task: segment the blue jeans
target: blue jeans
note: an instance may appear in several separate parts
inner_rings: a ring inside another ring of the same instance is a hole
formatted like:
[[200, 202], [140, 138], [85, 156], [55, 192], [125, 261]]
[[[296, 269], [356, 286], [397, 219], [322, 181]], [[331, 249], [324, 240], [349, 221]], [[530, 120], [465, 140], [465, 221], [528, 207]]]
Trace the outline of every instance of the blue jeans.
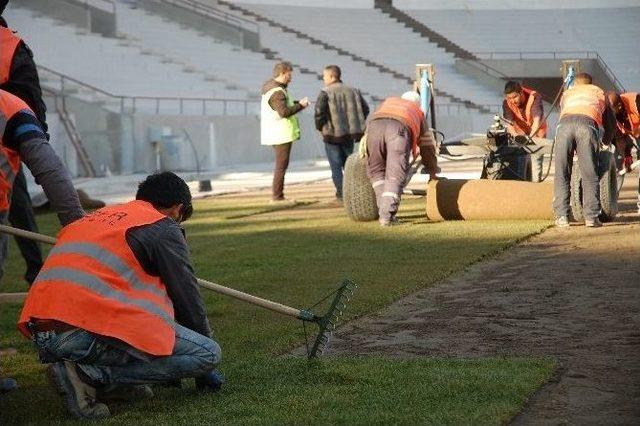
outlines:
[[351, 141], [338, 144], [324, 143], [327, 156], [331, 170], [333, 182], [336, 188], [336, 197], [342, 199], [343, 174], [343, 170], [348, 156], [353, 153], [354, 147], [354, 142]]
[[173, 381], [179, 379], [199, 376], [213, 370], [221, 359], [221, 349], [215, 341], [191, 330], [176, 324], [176, 340], [172, 355], [165, 356], [148, 356], [146, 360], [132, 355], [134, 351], [128, 352], [125, 344], [121, 348], [113, 346], [81, 329], [76, 329], [57, 334], [52, 331], [35, 333], [34, 340], [42, 363], [56, 362], [65, 360], [75, 362], [82, 371], [90, 378], [94, 385], [133, 385]]

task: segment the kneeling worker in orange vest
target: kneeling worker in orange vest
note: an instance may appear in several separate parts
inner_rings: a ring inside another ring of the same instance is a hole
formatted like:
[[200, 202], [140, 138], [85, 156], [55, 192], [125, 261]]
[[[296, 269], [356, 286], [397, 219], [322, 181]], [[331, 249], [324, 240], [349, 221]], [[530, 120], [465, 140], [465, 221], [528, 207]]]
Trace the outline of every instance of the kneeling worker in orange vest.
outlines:
[[419, 105], [421, 96], [416, 92], [409, 91], [404, 93], [401, 97], [391, 97], [386, 99], [375, 112], [367, 127], [366, 145], [367, 157], [366, 171], [375, 192], [379, 213], [379, 221], [381, 226], [391, 226], [398, 222], [396, 217], [403, 189], [410, 167], [409, 157], [413, 152], [414, 158], [420, 152], [422, 160], [430, 175], [430, 179], [438, 179], [437, 175], [438, 169], [437, 164], [435, 138], [432, 132], [427, 125], [426, 118]]
[[555, 137], [555, 170], [553, 207], [556, 217], [555, 225], [559, 227], [569, 227], [568, 217], [570, 205], [570, 182], [574, 152], [577, 154], [582, 181], [583, 199], [583, 211], [587, 228], [602, 226], [598, 218], [601, 208], [599, 194], [598, 153], [600, 143], [610, 145], [615, 131], [615, 117], [603, 90], [592, 84], [592, 77], [586, 73], [576, 74], [574, 85], [563, 93], [560, 103], [560, 115]]
[[215, 391], [221, 386], [221, 379], [214, 370], [221, 357], [220, 346], [212, 339], [205, 308], [189, 258], [187, 244], [179, 224], [192, 214], [191, 195], [187, 184], [175, 174], [166, 172], [150, 176], [139, 185], [135, 200], [125, 204], [102, 208], [63, 228], [41, 271], [30, 289], [18, 323], [18, 330], [35, 341], [41, 362], [50, 364], [48, 372], [71, 413], [78, 418], [103, 418], [111, 415], [105, 401], [116, 399], [138, 399], [154, 396], [147, 384], [174, 381], [195, 376], [197, 388]]
[[504, 91], [503, 112], [503, 116], [514, 124], [507, 125], [507, 130], [513, 135], [527, 135], [533, 137], [546, 137], [547, 128], [547, 124], [544, 118], [543, 104], [541, 95], [532, 89], [521, 86], [518, 82], [512, 81], [508, 81], [505, 85]]

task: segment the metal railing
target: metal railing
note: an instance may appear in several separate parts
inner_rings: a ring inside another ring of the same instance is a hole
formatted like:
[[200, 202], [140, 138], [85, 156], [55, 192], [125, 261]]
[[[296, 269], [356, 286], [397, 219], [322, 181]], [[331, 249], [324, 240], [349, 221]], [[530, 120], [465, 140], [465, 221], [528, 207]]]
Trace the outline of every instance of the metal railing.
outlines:
[[520, 60], [529, 59], [592, 59], [597, 60], [607, 76], [609, 77], [618, 91], [625, 91], [624, 86], [616, 76], [601, 56], [595, 51], [531, 51], [529, 52], [501, 51], [495, 52], [472, 52], [480, 59], [516, 59]]
[[[83, 89], [107, 100], [111, 104], [110, 108], [122, 114], [130, 114], [138, 112], [144, 112], [158, 114], [165, 112], [182, 115], [253, 115], [259, 113], [259, 100], [253, 100], [195, 97], [137, 96], [114, 94], [41, 65], [37, 65], [41, 76], [51, 76], [59, 81], [59, 87], [56, 91], [59, 96], [67, 96], [81, 98], [77, 89]], [[93, 99], [95, 103], [99, 99]], [[53, 91], [49, 88], [49, 92]]]
[[207, 16], [224, 22], [239, 29], [245, 29], [259, 34], [259, 26], [256, 22], [221, 11], [210, 5], [194, 0], [160, 0], [161, 2], [196, 12], [199, 14]]

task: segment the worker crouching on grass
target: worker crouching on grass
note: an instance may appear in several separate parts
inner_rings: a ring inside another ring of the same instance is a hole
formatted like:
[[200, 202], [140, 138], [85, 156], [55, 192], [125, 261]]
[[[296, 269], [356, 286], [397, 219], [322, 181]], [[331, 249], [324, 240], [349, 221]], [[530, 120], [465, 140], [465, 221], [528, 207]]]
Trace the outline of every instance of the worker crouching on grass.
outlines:
[[553, 209], [556, 217], [556, 227], [569, 227], [568, 217], [570, 205], [570, 182], [574, 150], [577, 155], [580, 166], [583, 195], [583, 211], [587, 228], [602, 226], [598, 218], [601, 208], [599, 197], [598, 151], [601, 142], [607, 145], [611, 142], [615, 129], [615, 117], [603, 90], [592, 84], [592, 77], [586, 73], [576, 74], [574, 85], [563, 93], [560, 104], [560, 117], [555, 136], [556, 149]]
[[180, 224], [192, 214], [190, 191], [185, 182], [174, 173], [166, 172], [148, 177], [139, 186], [135, 200], [125, 204], [105, 207], [63, 228], [40, 273], [28, 293], [18, 324], [19, 331], [34, 340], [41, 362], [49, 363], [48, 374], [72, 414], [80, 419], [103, 418], [111, 415], [106, 401], [147, 398], [154, 395], [146, 384], [173, 381], [195, 376], [198, 388], [217, 390], [220, 383], [214, 375], [221, 355], [220, 347], [212, 338], [204, 305], [189, 258], [187, 245]]
[[381, 226], [390, 226], [397, 223], [396, 214], [398, 210], [402, 192], [410, 167], [410, 154], [416, 155], [419, 150], [431, 179], [437, 179], [437, 159], [435, 153], [435, 137], [427, 125], [426, 118], [419, 105], [421, 96], [416, 92], [405, 92], [401, 98], [393, 97], [386, 99], [373, 115], [371, 120], [367, 127], [366, 143], [367, 157], [366, 170], [375, 192], [379, 213], [379, 221]]

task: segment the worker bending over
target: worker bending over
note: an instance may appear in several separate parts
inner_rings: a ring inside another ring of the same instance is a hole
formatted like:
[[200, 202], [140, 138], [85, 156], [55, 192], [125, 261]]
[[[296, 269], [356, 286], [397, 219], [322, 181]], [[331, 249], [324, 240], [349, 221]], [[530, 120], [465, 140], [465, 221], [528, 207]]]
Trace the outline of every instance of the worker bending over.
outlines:
[[109, 408], [104, 402], [116, 399], [136, 399], [154, 396], [151, 389], [144, 384], [173, 381], [195, 376], [198, 388], [216, 390], [221, 382], [211, 379], [221, 355], [220, 346], [212, 339], [205, 308], [189, 258], [186, 240], [179, 224], [192, 214], [191, 195], [187, 184], [175, 174], [167, 172], [150, 176], [139, 185], [135, 200], [125, 204], [104, 207], [63, 228], [40, 273], [30, 289], [18, 322], [19, 330], [35, 342], [41, 362], [50, 364], [48, 372], [59, 393], [64, 397], [67, 408], [75, 417], [88, 419], [109, 417]]
[[405, 92], [401, 98], [393, 97], [386, 99], [374, 113], [367, 127], [366, 143], [367, 155], [366, 171], [375, 192], [379, 213], [379, 221], [381, 226], [389, 226], [397, 223], [396, 216], [404, 187], [410, 167], [409, 159], [411, 154], [415, 157], [419, 150], [423, 159], [423, 163], [429, 172], [431, 179], [437, 179], [437, 164], [435, 140], [432, 132], [427, 125], [426, 118], [419, 105], [421, 96], [416, 92]]
[[[640, 96], [634, 92], [619, 94], [615, 92], [608, 92], [608, 99], [615, 114], [617, 127], [614, 142], [621, 161], [619, 161], [618, 168], [620, 171], [624, 167], [629, 171], [633, 162], [632, 155], [632, 149], [634, 145], [640, 137]], [[638, 203], [637, 201], [638, 213], [640, 215], [640, 180], [639, 178]], [[640, 150], [636, 150], [636, 160], [640, 160]]]
[[518, 82], [512, 81], [508, 81], [504, 87], [503, 116], [512, 123], [507, 125], [508, 132], [514, 136], [523, 135], [534, 137], [546, 137], [547, 128], [547, 124], [544, 118], [544, 113], [542, 99], [541, 95], [532, 89], [521, 86]]
[[568, 219], [570, 204], [570, 183], [574, 150], [577, 155], [580, 166], [583, 196], [583, 209], [586, 227], [602, 226], [598, 217], [601, 210], [599, 195], [598, 154], [599, 143], [610, 144], [615, 130], [615, 117], [603, 90], [592, 84], [592, 77], [586, 73], [576, 74], [574, 85], [563, 93], [560, 104], [560, 117], [555, 137], [556, 141], [555, 174], [553, 207], [556, 218], [555, 224], [559, 227], [569, 227]]

